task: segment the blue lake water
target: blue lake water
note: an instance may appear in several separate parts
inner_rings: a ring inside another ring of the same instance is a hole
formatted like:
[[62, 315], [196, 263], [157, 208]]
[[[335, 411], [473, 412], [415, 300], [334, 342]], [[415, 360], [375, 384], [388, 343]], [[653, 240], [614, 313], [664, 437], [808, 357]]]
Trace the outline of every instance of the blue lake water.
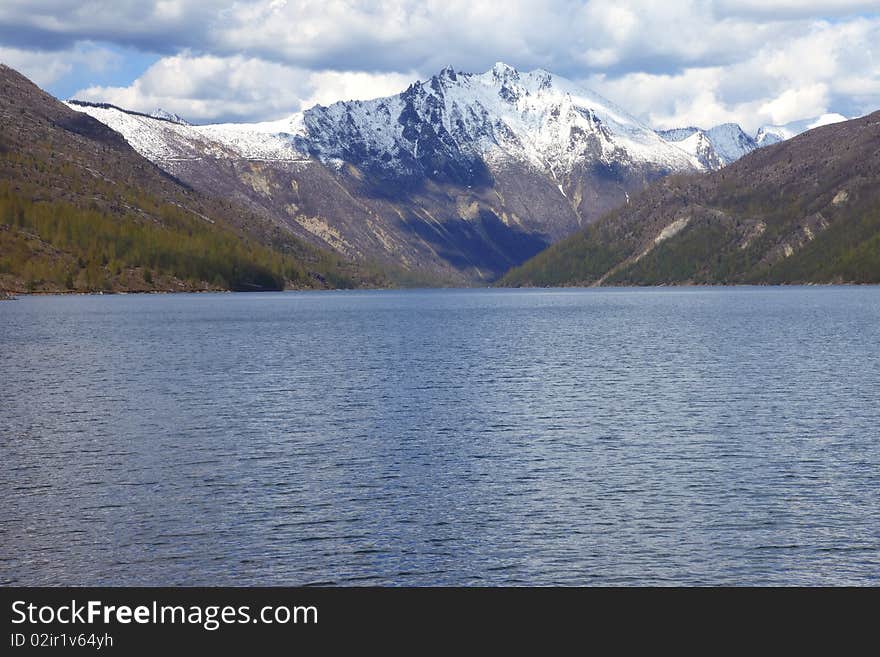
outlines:
[[452, 290], [124, 296], [33, 297], [0, 304], [0, 583], [25, 585], [576, 584], [880, 584], [880, 287], [552, 290]]

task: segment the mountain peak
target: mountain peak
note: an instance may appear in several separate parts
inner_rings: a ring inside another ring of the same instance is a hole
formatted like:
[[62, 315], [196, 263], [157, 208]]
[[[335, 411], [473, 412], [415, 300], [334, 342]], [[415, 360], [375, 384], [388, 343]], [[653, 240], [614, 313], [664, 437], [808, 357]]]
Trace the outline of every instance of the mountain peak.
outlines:
[[728, 132], [741, 133], [745, 134], [742, 128], [739, 124], [732, 122], [727, 122], [715, 126], [706, 131], [709, 132]]
[[519, 79], [520, 73], [516, 68], [498, 60], [489, 71], [496, 77], [504, 79], [508, 78]]
[[447, 65], [439, 72], [438, 77], [442, 79], [446, 79], [452, 81], [457, 81], [457, 74], [455, 70], [452, 65]]
[[725, 123], [713, 127], [707, 130], [693, 126], [668, 130], [661, 130], [657, 133], [667, 141], [674, 143], [680, 148], [693, 156], [709, 169], [718, 169], [729, 164], [757, 148], [758, 144], [735, 123]]
[[185, 120], [177, 114], [165, 110], [161, 108], [155, 108], [157, 109], [150, 114], [151, 117], [168, 121], [184, 125], [192, 125], [187, 121]]

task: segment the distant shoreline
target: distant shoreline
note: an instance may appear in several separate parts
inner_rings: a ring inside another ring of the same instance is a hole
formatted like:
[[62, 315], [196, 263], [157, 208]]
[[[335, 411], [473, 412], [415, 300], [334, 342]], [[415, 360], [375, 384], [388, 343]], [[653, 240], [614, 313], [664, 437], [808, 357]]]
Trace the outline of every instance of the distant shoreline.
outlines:
[[604, 289], [625, 288], [642, 289], [655, 288], [691, 288], [695, 287], [708, 288], [764, 287], [836, 287], [849, 286], [853, 287], [870, 286], [879, 286], [880, 282], [793, 282], [771, 283], [758, 282], [750, 283], [689, 283], [638, 284], [634, 283], [626, 284], [613, 284], [593, 285], [585, 283], [578, 283], [554, 285], [516, 285], [492, 286], [498, 289]]
[[26, 297], [70, 296], [137, 296], [183, 294], [189, 295], [210, 294], [260, 294], [286, 292], [353, 292], [372, 291], [465, 290], [528, 290], [532, 291], [549, 290], [614, 290], [691, 289], [782, 288], [879, 287], [880, 283], [846, 283], [760, 283], [738, 284], [691, 284], [629, 285], [604, 285], [600, 286], [582, 285], [532, 286], [406, 287], [323, 288], [294, 288], [282, 290], [248, 291], [216, 290], [163, 290], [141, 291], [85, 292], [72, 291], [56, 292], [0, 293], [0, 300], [15, 300]]

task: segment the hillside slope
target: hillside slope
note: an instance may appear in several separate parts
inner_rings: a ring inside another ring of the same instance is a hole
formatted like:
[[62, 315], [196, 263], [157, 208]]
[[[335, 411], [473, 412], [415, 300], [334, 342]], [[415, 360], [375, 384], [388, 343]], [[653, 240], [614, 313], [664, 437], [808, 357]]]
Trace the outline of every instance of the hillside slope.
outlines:
[[507, 286], [536, 285], [791, 283], [880, 282], [880, 111], [858, 119], [817, 128], [787, 141], [759, 149], [718, 172], [705, 175], [666, 177], [623, 207], [508, 273], [500, 283]]
[[286, 230], [227, 201], [211, 199], [181, 183], [135, 152], [122, 136], [95, 119], [65, 106], [9, 67], [0, 65], [0, 288], [12, 291], [127, 291], [225, 289], [255, 290], [354, 284], [368, 275], [297, 239]]

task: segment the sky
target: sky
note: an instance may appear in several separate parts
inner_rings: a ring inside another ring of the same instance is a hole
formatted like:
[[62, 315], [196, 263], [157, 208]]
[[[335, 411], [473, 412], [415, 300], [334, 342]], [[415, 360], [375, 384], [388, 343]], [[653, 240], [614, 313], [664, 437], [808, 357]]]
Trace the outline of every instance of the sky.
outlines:
[[386, 0], [0, 0], [0, 61], [15, 68], [58, 97], [107, 102], [146, 113], [161, 107], [196, 123], [275, 120], [316, 104], [391, 95], [451, 64], [458, 71], [483, 72], [500, 60], [521, 70], [546, 69], [600, 93], [658, 129], [694, 125], [706, 128], [732, 120], [752, 132], [763, 124], [779, 124], [832, 112], [853, 118], [880, 108], [880, 0], [506, 0]]

